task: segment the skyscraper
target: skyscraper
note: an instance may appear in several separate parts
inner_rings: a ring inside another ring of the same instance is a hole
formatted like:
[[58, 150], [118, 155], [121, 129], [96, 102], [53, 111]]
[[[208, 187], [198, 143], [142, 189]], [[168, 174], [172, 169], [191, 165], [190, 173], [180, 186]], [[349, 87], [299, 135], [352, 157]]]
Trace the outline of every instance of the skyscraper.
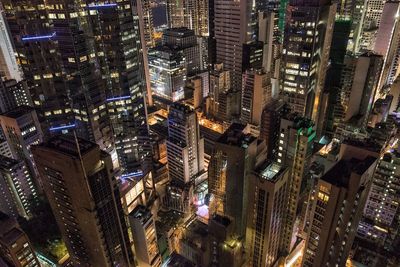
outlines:
[[399, 206], [398, 199], [399, 191], [398, 187], [400, 167], [400, 155], [398, 151], [392, 151], [387, 153], [379, 160], [377, 169], [374, 175], [372, 184], [363, 212], [363, 218], [360, 222], [357, 231], [357, 235], [363, 239], [368, 240], [380, 247], [384, 247], [390, 251], [394, 251], [396, 246], [399, 234], [397, 226], [398, 222]]
[[157, 267], [161, 266], [161, 259], [160, 254], [158, 248], [157, 239], [157, 235], [155, 227], [155, 223], [154, 218], [150, 210], [143, 206], [138, 205], [129, 215], [129, 219], [133, 237], [136, 255], [140, 266], [153, 267]]
[[210, 204], [210, 213], [222, 215], [229, 218], [233, 224], [234, 233], [240, 237], [244, 237], [246, 229], [247, 210], [248, 204], [247, 197], [248, 191], [248, 181], [247, 176], [253, 169], [257, 152], [257, 139], [253, 136], [245, 132], [245, 125], [233, 123], [216, 142], [211, 157], [208, 170], [209, 188], [209, 192], [212, 196], [212, 200]]
[[249, 123], [255, 126], [259, 127], [261, 123], [262, 113], [264, 107], [272, 101], [272, 87], [270, 75], [266, 73], [262, 70], [248, 70], [243, 74], [242, 87], [241, 122], [246, 124]]
[[0, 207], [0, 211], [1, 211], [16, 219], [19, 215], [28, 219], [32, 216], [30, 206], [37, 197], [37, 190], [27, 165], [23, 160], [17, 160], [0, 155], [0, 190], [1, 194]]
[[44, 131], [51, 134], [69, 132], [73, 129], [79, 136], [97, 143], [113, 155], [114, 162], [117, 158], [114, 149], [114, 136], [116, 150], [123, 173], [129, 173], [145, 167], [149, 157], [147, 124], [145, 106], [145, 81], [143, 71], [143, 63], [138, 19], [131, 5], [131, 1], [120, 1], [116, 3], [87, 3], [79, 0], [74, 6], [68, 1], [5, 1], [4, 6], [7, 19], [17, 52], [17, 61], [21, 65], [31, 91], [32, 98]]
[[303, 266], [344, 266], [348, 257], [362, 213], [371, 183], [376, 164], [376, 158], [365, 153], [360, 157], [355, 154], [348, 154], [336, 163], [336, 165], [320, 178], [317, 183], [310, 216], [310, 220], [311, 224], [308, 231], [304, 252], [303, 261]]
[[85, 4], [79, 5], [68, 5], [69, 1], [40, 1], [3, 1], [6, 17], [16, 50], [17, 62], [21, 67], [28, 84], [35, 108], [38, 112], [38, 116], [45, 134], [65, 132], [75, 128], [78, 135], [96, 142], [104, 148], [110, 151], [113, 145], [111, 130], [108, 120], [108, 114], [104, 111], [106, 102], [105, 86], [100, 74], [100, 67], [94, 63], [95, 56], [93, 42], [89, 42], [85, 37], [89, 29], [89, 8]]
[[176, 51], [182, 51], [185, 59], [185, 63], [187, 74], [188, 76], [199, 73], [202, 69], [200, 54], [200, 48], [197, 42], [197, 38], [194, 33], [194, 31], [187, 28], [173, 28], [167, 29], [163, 31], [163, 45], [168, 46], [171, 50]]
[[114, 176], [111, 156], [102, 150], [94, 143], [69, 136], [63, 135], [52, 138], [47, 142], [32, 148], [35, 161], [40, 174], [43, 187], [68, 250], [70, 256], [74, 265], [107, 266], [130, 266], [133, 261], [133, 256], [130, 248], [128, 234], [116, 180]]
[[[204, 139], [200, 137], [199, 125], [196, 112], [186, 105], [178, 103], [174, 103], [170, 108], [168, 118], [168, 128], [167, 153], [170, 181], [169, 193], [175, 193], [166, 197], [170, 200], [169, 206], [173, 206], [175, 209], [186, 213], [192, 202], [191, 196], [195, 180], [204, 174]], [[172, 203], [183, 203], [183, 207], [177, 204]], [[173, 201], [173, 197], [177, 197], [176, 201]]]
[[9, 217], [5, 213], [0, 212], [0, 259], [3, 258], [8, 266], [23, 267], [29, 266], [30, 267], [39, 267], [41, 266], [36, 256], [32, 246], [27, 235], [23, 231], [18, 224], [16, 220]]
[[184, 98], [184, 87], [187, 75], [186, 62], [182, 51], [175, 51], [167, 47], [156, 47], [149, 52], [149, 59], [150, 77], [152, 93], [156, 96], [174, 102]]
[[30, 174], [34, 177], [36, 177], [37, 173], [33, 160], [31, 151], [31, 147], [40, 143], [43, 141], [43, 135], [36, 112], [32, 107], [26, 106], [22, 106], [0, 115], [0, 126], [7, 142], [11, 153], [11, 157], [15, 159], [24, 161], [28, 167]]
[[196, 35], [201, 36], [208, 36], [209, 32], [208, 26], [209, 20], [208, 14], [209, 4], [208, 0], [166, 0], [167, 8], [167, 17], [168, 27], [171, 28], [185, 27], [190, 29], [194, 31]]
[[231, 83], [234, 91], [240, 91], [241, 87], [242, 69], [243, 44], [251, 41], [252, 35], [250, 24], [251, 16], [251, 1], [239, 0], [241, 1], [227, 0], [214, 0], [214, 20], [216, 47], [216, 59], [217, 63], [223, 63], [224, 69], [230, 71], [231, 75]]
[[336, 132], [337, 136], [343, 136], [343, 132], [347, 125], [352, 125], [355, 127], [362, 128], [366, 126], [373, 102], [376, 95], [383, 61], [382, 56], [371, 53], [366, 53], [356, 57], [350, 56], [345, 58], [345, 65], [342, 72], [340, 95], [339, 101], [341, 101], [334, 106], [335, 112], [334, 123], [337, 127]]
[[22, 75], [14, 54], [14, 50], [12, 42], [9, 34], [10, 34], [6, 21], [5, 14], [2, 3], [0, 3], [0, 78], [5, 78], [9, 80], [14, 79], [18, 81], [22, 80]]
[[263, 267], [268, 266], [274, 266], [279, 258], [280, 243], [283, 236], [284, 226], [283, 222], [285, 217], [286, 210], [288, 183], [289, 174], [288, 170], [273, 162], [266, 161], [257, 168], [254, 173], [248, 176], [249, 182], [249, 207], [247, 223], [246, 242], [246, 248], [248, 252], [248, 259], [251, 266]]
[[325, 81], [325, 74], [328, 66], [329, 52], [331, 42], [333, 25], [335, 16], [336, 6], [331, 0], [321, 1], [310, 1], [294, 0], [289, 2], [287, 10], [287, 20], [283, 43], [283, 50], [281, 70], [281, 82], [280, 86], [283, 93], [287, 94], [289, 103], [293, 111], [316, 121], [319, 115], [321, 100], [320, 102], [321, 94]]
[[171, 180], [182, 181], [180, 182], [187, 183], [192, 181], [200, 174], [204, 171], [204, 139], [200, 136], [198, 120], [196, 112], [186, 105], [178, 103], [174, 103], [170, 108], [168, 118], [168, 128], [167, 155]]
[[33, 104], [29, 92], [26, 81], [22, 81], [18, 82], [15, 80], [0, 80], [0, 112], [3, 113], [10, 111], [15, 108], [22, 105], [29, 106], [33, 106]]
[[306, 177], [310, 164], [313, 149], [313, 145], [316, 134], [313, 122], [310, 120], [295, 113], [292, 113], [285, 116], [281, 119], [279, 138], [277, 162], [280, 165], [288, 167], [290, 173], [288, 193], [288, 210], [285, 219], [285, 224], [284, 237], [281, 243], [281, 249], [283, 253], [289, 253], [296, 238], [297, 234], [296, 227], [295, 228], [301, 190], [305, 186], [301, 186], [306, 182]]

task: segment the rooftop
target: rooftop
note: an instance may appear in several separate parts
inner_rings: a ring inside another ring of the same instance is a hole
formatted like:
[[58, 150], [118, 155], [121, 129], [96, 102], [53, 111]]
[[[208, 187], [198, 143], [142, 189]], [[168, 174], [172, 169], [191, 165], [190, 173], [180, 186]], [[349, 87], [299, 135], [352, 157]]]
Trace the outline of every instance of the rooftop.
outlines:
[[134, 218], [140, 220], [143, 226], [152, 216], [152, 214], [149, 209], [148, 210], [145, 206], [139, 205], [129, 214], [129, 216]]
[[176, 28], [170, 28], [166, 29], [163, 31], [163, 35], [173, 36], [178, 37], [183, 37], [195, 35], [194, 30], [189, 29], [185, 27], [178, 27]]
[[310, 128], [314, 127], [314, 123], [313, 121], [309, 119], [304, 117], [297, 113], [290, 113], [283, 117], [287, 120], [292, 121], [293, 121], [294, 125], [293, 128], [297, 129], [306, 128]]
[[285, 169], [276, 163], [274, 162], [267, 161], [259, 167], [256, 171], [259, 177], [272, 182], [275, 182], [285, 170]]
[[68, 135], [59, 135], [51, 138], [45, 143], [38, 145], [38, 147], [43, 147], [67, 154], [73, 156], [78, 156], [78, 146], [76, 142], [76, 140], [78, 141], [80, 153], [83, 155], [94, 149], [98, 148], [98, 145], [92, 142], [79, 138], [74, 139], [74, 136]]
[[20, 106], [16, 108], [3, 114], [0, 114], [3, 116], [12, 118], [16, 119], [27, 114], [32, 112], [33, 110], [34, 112], [34, 108], [33, 108], [29, 106]]
[[249, 134], [244, 133], [244, 129], [246, 128], [246, 125], [241, 124], [237, 123], [233, 123], [222, 135], [218, 140], [217, 142], [219, 143], [236, 146], [244, 148], [246, 148], [257, 138]]
[[11, 158], [0, 155], [0, 170], [7, 170], [11, 171], [11, 168], [20, 162], [16, 160]]
[[323, 175], [321, 179], [333, 185], [341, 187], [348, 187], [350, 178], [352, 173], [357, 173], [355, 174], [361, 175], [376, 161], [376, 157], [368, 156], [364, 160], [360, 160], [355, 158], [348, 160], [341, 160], [334, 166], [324, 175]]

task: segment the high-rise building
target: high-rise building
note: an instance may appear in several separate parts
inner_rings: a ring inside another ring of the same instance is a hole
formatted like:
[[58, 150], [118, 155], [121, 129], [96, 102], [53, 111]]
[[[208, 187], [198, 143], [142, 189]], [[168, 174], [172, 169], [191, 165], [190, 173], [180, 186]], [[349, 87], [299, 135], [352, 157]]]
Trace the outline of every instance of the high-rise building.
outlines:
[[22, 106], [0, 115], [0, 126], [7, 142], [11, 153], [11, 157], [15, 159], [24, 161], [27, 165], [32, 176], [36, 178], [37, 172], [33, 160], [31, 151], [31, 147], [40, 143], [43, 141], [43, 134], [34, 108], [27, 106]]
[[363, 27], [362, 32], [360, 43], [360, 48], [362, 51], [369, 50], [373, 49], [376, 38], [377, 31], [380, 25], [381, 20], [384, 7], [386, 1], [376, 0], [367, 0], [364, 6], [364, 19], [362, 22]]
[[171, 50], [176, 51], [182, 51], [185, 59], [186, 70], [188, 76], [196, 74], [202, 70], [201, 60], [200, 53], [200, 48], [197, 42], [197, 38], [195, 35], [194, 31], [187, 28], [173, 28], [167, 29], [163, 31], [163, 45], [168, 46]]
[[47, 142], [32, 148], [33, 155], [39, 171], [43, 187], [66, 245], [73, 264], [79, 266], [131, 266], [133, 258], [129, 243], [129, 239], [116, 179], [113, 173], [113, 167], [111, 156], [102, 150], [94, 143], [65, 135], [53, 137]]
[[138, 16], [134, 12], [131, 1], [126, 0], [115, 3], [104, 3], [79, 1], [74, 5], [70, 5], [70, 1], [3, 1], [9, 27], [15, 43], [17, 59], [22, 68], [30, 89], [34, 104], [45, 133], [60, 133], [75, 130], [78, 136], [95, 142], [112, 154], [115, 163], [117, 159], [114, 148], [114, 137], [116, 150], [123, 172], [129, 173], [145, 167], [149, 157], [147, 124], [145, 106], [145, 91], [146, 81], [143, 70], [143, 58]]
[[37, 197], [36, 187], [26, 164], [23, 160], [17, 160], [0, 155], [0, 190], [1, 194], [0, 207], [0, 211], [1, 211], [15, 218], [21, 217], [30, 218], [31, 214], [30, 206]]
[[0, 2], [0, 80], [4, 77], [9, 80], [14, 79], [18, 81], [22, 80], [22, 75], [14, 54], [15, 53], [11, 39], [9, 35], [10, 34], [6, 20], [4, 11], [3, 6]]
[[208, 18], [209, 1], [205, 0], [166, 0], [167, 8], [167, 20], [169, 28], [186, 27], [194, 31], [196, 35], [201, 36], [209, 36], [209, 16]]
[[134, 240], [135, 254], [139, 262], [139, 266], [148, 267], [157, 267], [161, 266], [161, 259], [158, 247], [157, 240], [157, 235], [155, 226], [155, 222], [152, 214], [150, 210], [143, 206], [138, 205], [129, 215], [129, 218], [132, 234]]
[[26, 81], [22, 81], [18, 82], [15, 80], [0, 80], [0, 112], [3, 113], [7, 112], [19, 106], [25, 105], [28, 106], [33, 106], [33, 104], [29, 92]]
[[288, 95], [288, 99], [293, 111], [316, 121], [319, 115], [321, 100], [321, 95], [325, 80], [325, 74], [327, 69], [332, 35], [333, 25], [335, 17], [336, 5], [331, 0], [317, 1], [302, 1], [294, 0], [289, 2], [287, 10], [287, 22], [284, 36], [280, 83], [281, 91]]
[[[200, 137], [198, 120], [196, 112], [186, 105], [178, 103], [175, 103], [170, 106], [168, 117], [168, 128], [167, 153], [169, 173], [171, 182], [167, 193], [168, 205], [174, 209], [184, 212], [188, 212], [193, 200], [191, 196], [195, 180], [204, 174], [204, 139]], [[180, 203], [183, 203], [182, 208]]]
[[367, 197], [371, 184], [377, 161], [376, 157], [371, 156], [365, 153], [362, 156], [351, 153], [341, 159], [326, 173], [317, 181], [310, 216], [310, 226], [308, 230], [302, 263], [302, 266], [345, 266], [351, 248]]
[[395, 62], [398, 52], [400, 45], [400, 3], [398, 2], [387, 1], [384, 6], [381, 22], [379, 28], [377, 32], [377, 36], [376, 41], [374, 47], [374, 51], [378, 54], [383, 56], [384, 63], [383, 64], [382, 71], [380, 75], [380, 80], [378, 90], [382, 90], [385, 85], [389, 85], [394, 81], [391, 77], [391, 70], [394, 64], [399, 64]]
[[142, 18], [143, 22], [143, 29], [140, 30], [144, 32], [143, 33], [145, 42], [142, 47], [147, 49], [151, 48], [155, 46], [154, 33], [153, 11], [149, 0], [136, 0], [137, 4], [137, 11], [138, 15]]
[[175, 51], [167, 47], [157, 47], [149, 51], [149, 59], [150, 77], [152, 93], [156, 96], [174, 102], [184, 98], [184, 89], [187, 71], [186, 70], [186, 62], [182, 51]]
[[255, 158], [257, 154], [257, 139], [253, 136], [245, 132], [245, 125], [238, 124], [234, 123], [228, 128], [215, 144], [208, 168], [209, 192], [212, 196], [212, 200], [210, 204], [210, 214], [216, 213], [224, 216], [230, 218], [234, 226], [234, 232], [237, 236], [244, 237], [245, 235], [248, 202], [247, 197], [248, 181], [247, 176], [253, 169], [255, 162]]
[[345, 65], [342, 71], [341, 85], [339, 103], [336, 104], [334, 114], [334, 125], [339, 128], [335, 130], [337, 135], [342, 135], [342, 130], [345, 126], [340, 126], [341, 123], [354, 125], [358, 127], [365, 127], [368, 120], [369, 114], [372, 108], [373, 101], [376, 94], [383, 61], [382, 56], [371, 53], [367, 53], [356, 57], [346, 57], [344, 63]]
[[222, 267], [227, 266], [238, 267], [243, 266], [244, 261], [243, 252], [243, 245], [240, 238], [238, 238], [235, 229], [235, 225], [232, 219], [228, 217], [216, 214], [211, 217], [209, 221], [209, 227], [208, 231], [210, 235], [209, 241], [210, 251], [211, 256], [210, 259], [210, 266], [217, 267]]
[[3, 1], [5, 15], [15, 47], [17, 62], [21, 67], [30, 89], [30, 93], [44, 132], [50, 134], [70, 131], [74, 127], [78, 135], [96, 142], [104, 148], [110, 151], [113, 146], [112, 134], [108, 119], [108, 115], [105, 111], [106, 103], [105, 85], [100, 72], [105, 66], [96, 65], [94, 59], [100, 60], [99, 54], [105, 55], [101, 48], [95, 53], [94, 42], [88, 42], [87, 36], [91, 27], [89, 16], [98, 11], [82, 3], [70, 6], [69, 1], [40, 1]]
[[37, 258], [34, 250], [31, 244], [27, 235], [23, 231], [18, 224], [16, 220], [9, 217], [5, 213], [0, 212], [0, 260], [2, 257], [5, 262], [5, 267], [9, 266], [22, 267], [39, 267], [41, 266]]
[[214, 20], [216, 48], [216, 63], [223, 63], [225, 70], [230, 71], [231, 77], [231, 84], [234, 91], [240, 91], [241, 87], [242, 69], [243, 44], [248, 43], [252, 39], [251, 23], [250, 25], [251, 16], [252, 2], [243, 0], [238, 1], [232, 0], [214, 0]]
[[255, 126], [260, 126], [261, 124], [262, 112], [265, 106], [269, 104], [272, 100], [272, 86], [270, 76], [261, 69], [259, 70], [246, 70], [243, 74], [242, 86], [241, 113], [241, 122], [245, 124], [249, 123]]
[[275, 99], [265, 107], [262, 113], [259, 139], [265, 140], [267, 147], [267, 153], [269, 159], [276, 159], [278, 151], [278, 142], [280, 138], [280, 126], [281, 120], [285, 115], [290, 113], [289, 106], [281, 99]]
[[175, 103], [170, 106], [168, 117], [168, 128], [167, 155], [171, 180], [182, 181], [180, 182], [187, 183], [192, 181], [200, 174], [204, 171], [204, 139], [200, 136], [198, 120], [196, 112], [186, 105], [178, 103]]
[[393, 151], [385, 154], [378, 162], [378, 166], [374, 175], [372, 185], [363, 212], [363, 218], [360, 222], [358, 227], [357, 234], [360, 238], [367, 240], [380, 247], [384, 247], [390, 251], [394, 251], [400, 234], [397, 226], [399, 222], [399, 193], [400, 159], [400, 155], [398, 151]]
[[208, 97], [206, 100], [206, 114], [214, 118], [218, 116], [220, 101], [219, 96], [231, 89], [231, 83], [230, 72], [224, 69], [223, 64], [214, 64], [214, 69], [210, 71], [209, 80], [209, 92]]
[[277, 163], [280, 165], [288, 167], [290, 173], [287, 204], [288, 208], [285, 220], [285, 224], [284, 237], [281, 243], [281, 249], [283, 253], [289, 253], [296, 238], [297, 234], [296, 227], [295, 228], [301, 190], [305, 187], [303, 185], [306, 181], [306, 176], [310, 166], [311, 157], [313, 152], [313, 145], [316, 134], [314, 127], [314, 123], [308, 119], [303, 117], [296, 113], [292, 113], [285, 116], [281, 119], [278, 148]]
[[289, 179], [289, 174], [288, 170], [273, 162], [266, 161], [257, 168], [254, 173], [250, 174], [247, 179], [249, 179], [249, 207], [247, 223], [246, 242], [246, 248], [248, 252], [248, 258], [250, 266], [264, 267], [269, 266], [274, 266], [279, 258], [280, 243], [283, 235], [284, 227], [283, 223], [285, 216], [287, 205], [287, 194]]

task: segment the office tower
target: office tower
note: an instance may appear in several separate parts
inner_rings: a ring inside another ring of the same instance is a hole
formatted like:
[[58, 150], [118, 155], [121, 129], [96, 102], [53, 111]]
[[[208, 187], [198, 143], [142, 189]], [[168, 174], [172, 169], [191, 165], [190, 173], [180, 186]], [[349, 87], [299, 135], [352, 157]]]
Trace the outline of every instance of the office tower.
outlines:
[[174, 102], [184, 98], [184, 87], [186, 79], [186, 62], [182, 51], [174, 51], [167, 47], [157, 47], [150, 51], [149, 52], [149, 59], [150, 77], [152, 93], [156, 96]]
[[[200, 137], [199, 125], [196, 112], [186, 105], [178, 103], [174, 103], [170, 108], [168, 116], [168, 127], [167, 154], [170, 180], [171, 182], [168, 189], [167, 196], [170, 200], [169, 205], [174, 207], [174, 209], [187, 213], [193, 200], [191, 196], [192, 194], [194, 182], [200, 175], [204, 174], [204, 139]], [[176, 197], [175, 201], [171, 200]]]
[[392, 151], [383, 155], [383, 157], [379, 160], [377, 169], [374, 175], [372, 185], [363, 212], [363, 218], [358, 225], [357, 236], [371, 242], [379, 247], [384, 247], [389, 251], [395, 251], [396, 249], [397, 239], [399, 235], [398, 224], [399, 204], [398, 200], [399, 190], [398, 186], [400, 173], [400, 155], [398, 151]]
[[166, 0], [167, 10], [167, 20], [169, 28], [174, 28], [185, 27], [194, 31], [196, 35], [201, 36], [208, 36], [209, 32], [208, 26], [209, 20], [208, 14], [209, 4], [207, 0]]
[[[100, 66], [96, 63], [101, 60], [99, 54], [105, 54], [101, 50], [95, 53], [94, 42], [89, 42], [87, 36], [92, 36], [88, 29], [93, 29], [91, 23], [90, 16], [96, 11], [82, 3], [78, 5], [69, 5], [69, 1], [8, 1], [3, 1], [6, 18], [15, 47], [17, 60], [28, 83], [33, 102], [43, 129], [46, 135], [63, 132], [70, 131], [74, 128], [78, 135], [96, 142], [104, 148], [111, 152], [113, 145], [112, 135], [107, 112], [105, 112], [106, 104], [105, 84], [101, 76], [101, 71], [107, 66]], [[111, 68], [109, 75], [113, 72]]]
[[350, 38], [352, 27], [352, 20], [336, 19], [335, 21], [329, 58], [330, 60], [330, 66], [326, 74], [326, 79], [324, 93], [329, 95], [325, 116], [319, 118], [323, 121], [319, 125], [320, 135], [333, 136], [335, 130], [334, 127], [334, 121], [336, 116], [335, 111], [336, 106], [339, 102], [340, 96], [341, 79], [336, 77], [341, 77], [344, 66], [345, 56], [348, 50], [348, 44], [351, 43]]
[[377, 34], [377, 36], [374, 48], [374, 52], [378, 54], [383, 56], [384, 64], [383, 62], [382, 72], [380, 75], [380, 80], [378, 90], [382, 90], [385, 86], [390, 85], [390, 72], [396, 58], [400, 45], [400, 2], [393, 2], [387, 1], [384, 6], [381, 22]]
[[214, 0], [214, 20], [216, 48], [216, 63], [223, 63], [225, 70], [230, 71], [231, 75], [231, 86], [234, 91], [240, 91], [241, 87], [242, 70], [242, 65], [243, 45], [251, 41], [251, 31], [250, 26], [252, 2], [243, 0], [238, 1], [230, 0]]
[[153, 13], [151, 5], [149, 0], [136, 0], [137, 12], [140, 18], [142, 18], [143, 24], [143, 28], [140, 28], [141, 34], [143, 34], [144, 38], [143, 48], [147, 48], [147, 49], [151, 48], [155, 46], [154, 33], [154, 28]]
[[208, 97], [206, 100], [206, 114], [214, 118], [218, 116], [220, 101], [219, 97], [225, 92], [231, 90], [231, 82], [230, 71], [224, 69], [223, 63], [214, 65], [214, 69], [210, 71], [209, 80], [209, 92]]
[[280, 126], [281, 120], [285, 115], [290, 113], [289, 106], [281, 99], [274, 99], [266, 106], [262, 112], [261, 119], [260, 132], [259, 139], [265, 140], [267, 147], [267, 154], [269, 159], [275, 159], [278, 155], [278, 143], [280, 136]]
[[0, 155], [0, 191], [2, 196], [0, 203], [0, 211], [1, 211], [15, 218], [19, 216], [24, 217], [28, 219], [32, 214], [31, 213], [30, 206], [37, 197], [36, 187], [26, 164], [23, 160], [17, 160]]
[[345, 266], [355, 235], [362, 213], [371, 183], [373, 174], [375, 170], [377, 158], [364, 153], [363, 155], [349, 154], [342, 158], [326, 173], [317, 181], [310, 216], [310, 226], [308, 230], [302, 263], [302, 266]]
[[375, 95], [377, 94], [377, 89], [383, 61], [382, 56], [371, 53], [366, 53], [356, 57], [346, 57], [344, 63], [345, 65], [342, 72], [340, 95], [340, 102], [335, 107], [335, 113], [334, 124], [336, 124], [339, 129], [335, 130], [337, 135], [341, 135], [344, 127], [339, 125], [342, 123], [360, 128], [365, 127], [371, 110]]
[[[313, 145], [316, 134], [314, 127], [314, 123], [310, 120], [301, 116], [296, 113], [292, 113], [285, 116], [281, 119], [279, 138], [277, 164], [288, 167], [290, 173], [288, 195], [288, 209], [285, 220], [284, 238], [282, 240], [282, 251], [288, 253], [291, 251], [292, 245], [295, 240], [297, 234], [295, 230], [296, 219], [300, 196], [306, 182], [306, 177], [310, 164], [311, 158], [313, 151]], [[302, 203], [299, 207], [303, 207]]]
[[188, 77], [189, 76], [197, 73], [202, 70], [200, 54], [200, 50], [199, 46], [197, 42], [197, 38], [194, 33], [194, 31], [187, 28], [171, 28], [163, 31], [163, 45], [168, 46], [171, 50], [176, 51], [182, 51], [185, 59], [185, 64]]
[[209, 221], [209, 227], [208, 231], [210, 236], [210, 251], [211, 255], [210, 262], [210, 266], [217, 267], [222, 267], [227, 266], [238, 267], [243, 266], [243, 245], [240, 238], [238, 238], [235, 231], [235, 227], [234, 223], [230, 217], [223, 216], [216, 214], [211, 217]]
[[19, 106], [33, 106], [33, 104], [29, 92], [26, 81], [22, 81], [18, 82], [15, 80], [0, 80], [0, 113], [4, 113], [13, 109]]
[[[338, 16], [337, 15], [338, 20], [350, 20], [351, 25], [351, 29], [349, 37], [349, 41], [347, 45], [347, 50], [352, 54], [358, 54], [360, 51], [363, 34], [365, 15], [365, 11], [367, 8], [367, 4], [368, 0], [356, 0], [352, 6], [350, 17], [347, 11], [343, 12], [339, 11], [339, 8], [343, 5], [339, 4], [338, 7]], [[346, 4], [352, 2], [346, 1]]]
[[363, 51], [368, 50], [372, 50], [374, 46], [376, 39], [376, 34], [380, 24], [384, 7], [386, 1], [374, 0], [367, 0], [367, 2], [364, 6], [364, 15], [363, 26], [360, 44], [360, 49]]
[[178, 103], [175, 103], [170, 106], [168, 117], [168, 128], [167, 151], [167, 155], [171, 180], [179, 181], [185, 183], [191, 182], [200, 174], [204, 171], [204, 139], [200, 137], [199, 126], [196, 112], [186, 105]]
[[262, 112], [265, 106], [272, 101], [272, 85], [270, 80], [270, 76], [261, 69], [257, 70], [246, 70], [243, 74], [242, 88], [241, 111], [241, 122], [245, 124], [249, 123], [255, 126], [260, 126], [261, 124]]
[[212, 200], [210, 204], [210, 214], [219, 214], [230, 218], [234, 226], [234, 233], [240, 237], [244, 237], [245, 233], [247, 210], [248, 204], [247, 197], [248, 181], [247, 176], [252, 170], [257, 152], [257, 142], [256, 138], [245, 132], [245, 125], [233, 123], [216, 142], [211, 157], [208, 170], [209, 188], [209, 193], [212, 194]]
[[35, 254], [35, 252], [31, 244], [27, 235], [23, 231], [18, 224], [16, 220], [11, 218], [4, 213], [0, 212], [0, 259], [2, 258], [8, 266], [23, 267], [27, 266], [32, 267], [39, 267], [41, 266]]
[[0, 126], [0, 155], [3, 156], [11, 158], [12, 156], [12, 152], [10, 146], [4, 133], [2, 128]]
[[149, 142], [145, 101], [146, 87], [146, 80], [143, 53], [147, 49], [142, 49], [139, 21], [138, 17], [131, 6], [131, 0], [125, 0], [112, 4], [103, 4], [93, 3], [86, 7], [89, 11], [89, 20], [95, 40], [95, 48], [98, 52], [98, 59], [102, 76], [106, 81], [106, 105], [111, 122], [113, 134], [115, 138], [115, 146], [123, 174], [126, 175], [139, 170], [146, 172], [151, 162], [151, 150]]
[[12, 158], [24, 161], [28, 166], [30, 174], [36, 178], [37, 172], [32, 158], [31, 147], [40, 143], [43, 141], [43, 134], [35, 110], [31, 107], [25, 106], [22, 106], [0, 115], [0, 125], [6, 141], [8, 143]]
[[263, 64], [263, 42], [259, 41], [254, 41], [243, 45], [242, 67], [243, 71], [251, 69], [261, 69]]
[[158, 248], [157, 241], [157, 235], [155, 227], [155, 222], [152, 214], [150, 210], [143, 206], [138, 205], [129, 215], [129, 218], [132, 234], [134, 240], [135, 254], [139, 262], [139, 266], [150, 267], [157, 267], [161, 266], [161, 259]]
[[[116, 143], [116, 151], [124, 173], [143, 168], [149, 158], [147, 125], [144, 98], [146, 81], [143, 76], [143, 62], [138, 18], [128, 0], [110, 4], [94, 3], [87, 4], [81, 1], [75, 5], [69, 5], [69, 1], [42, 1], [8, 1], [4, 4], [7, 18], [17, 51], [17, 61], [21, 62], [22, 68], [31, 90], [32, 97], [45, 133], [49, 132], [54, 133], [67, 132], [74, 129], [79, 136], [95, 142], [112, 154], [115, 162], [114, 136]], [[27, 27], [26, 18], [31, 26]]]
[[50, 139], [45, 143], [32, 148], [33, 155], [39, 172], [44, 190], [53, 212], [72, 261], [74, 265], [107, 266], [131, 266], [134, 258], [130, 249], [128, 233], [121, 204], [117, 181], [113, 175], [113, 167], [111, 156], [102, 150], [94, 143], [65, 135], [60, 135]]
[[279, 28], [279, 16], [278, 12], [276, 8], [270, 8], [265, 11], [258, 13], [258, 40], [263, 42], [263, 61], [262, 66], [266, 72], [270, 72], [273, 78], [279, 78], [280, 58], [282, 45], [280, 40], [281, 34]]
[[289, 173], [288, 170], [273, 162], [266, 161], [257, 168], [254, 173], [249, 175], [249, 209], [247, 222], [246, 244], [246, 248], [248, 252], [248, 258], [250, 266], [273, 266], [277, 261], [279, 256], [280, 242], [283, 235], [284, 227], [282, 221], [284, 221], [286, 211], [287, 195]]
[[336, 6], [337, 5], [328, 0], [324, 1], [298, 1], [294, 0], [289, 2], [287, 16], [288, 22], [285, 27], [285, 31], [283, 43], [283, 50], [280, 82], [281, 91], [288, 95], [288, 99], [293, 111], [312, 119], [318, 122], [321, 100], [321, 95], [325, 80], [325, 74], [327, 69], [332, 36], [333, 25], [335, 16]]
[[9, 80], [14, 79], [18, 81], [22, 81], [22, 75], [14, 54], [15, 53], [11, 39], [9, 35], [10, 34], [6, 20], [3, 6], [0, 2], [0, 79], [4, 77]]

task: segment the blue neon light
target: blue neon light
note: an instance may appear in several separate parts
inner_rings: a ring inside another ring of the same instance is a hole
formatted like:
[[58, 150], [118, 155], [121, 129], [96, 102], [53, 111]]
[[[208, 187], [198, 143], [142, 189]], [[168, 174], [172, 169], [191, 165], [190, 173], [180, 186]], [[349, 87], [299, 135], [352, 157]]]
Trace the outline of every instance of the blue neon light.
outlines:
[[52, 127], [48, 130], [52, 131], [56, 131], [68, 129], [77, 127], [76, 126], [76, 124], [71, 124], [69, 125], [62, 126], [56, 127]]
[[118, 5], [115, 3], [107, 3], [109, 4], [105, 4], [91, 5], [87, 7], [90, 9], [95, 9], [106, 8], [115, 7]]
[[46, 35], [30, 36], [22, 37], [22, 41], [40, 40], [49, 39], [50, 39], [56, 36], [56, 33], [55, 32], [50, 35]]
[[121, 100], [123, 100], [131, 98], [131, 96], [122, 96], [118, 97], [114, 97], [106, 99], [107, 102]]
[[144, 174], [143, 173], [142, 171], [136, 171], [138, 172], [133, 172], [126, 174], [122, 175], [121, 178], [124, 179], [134, 177], [140, 177]]

